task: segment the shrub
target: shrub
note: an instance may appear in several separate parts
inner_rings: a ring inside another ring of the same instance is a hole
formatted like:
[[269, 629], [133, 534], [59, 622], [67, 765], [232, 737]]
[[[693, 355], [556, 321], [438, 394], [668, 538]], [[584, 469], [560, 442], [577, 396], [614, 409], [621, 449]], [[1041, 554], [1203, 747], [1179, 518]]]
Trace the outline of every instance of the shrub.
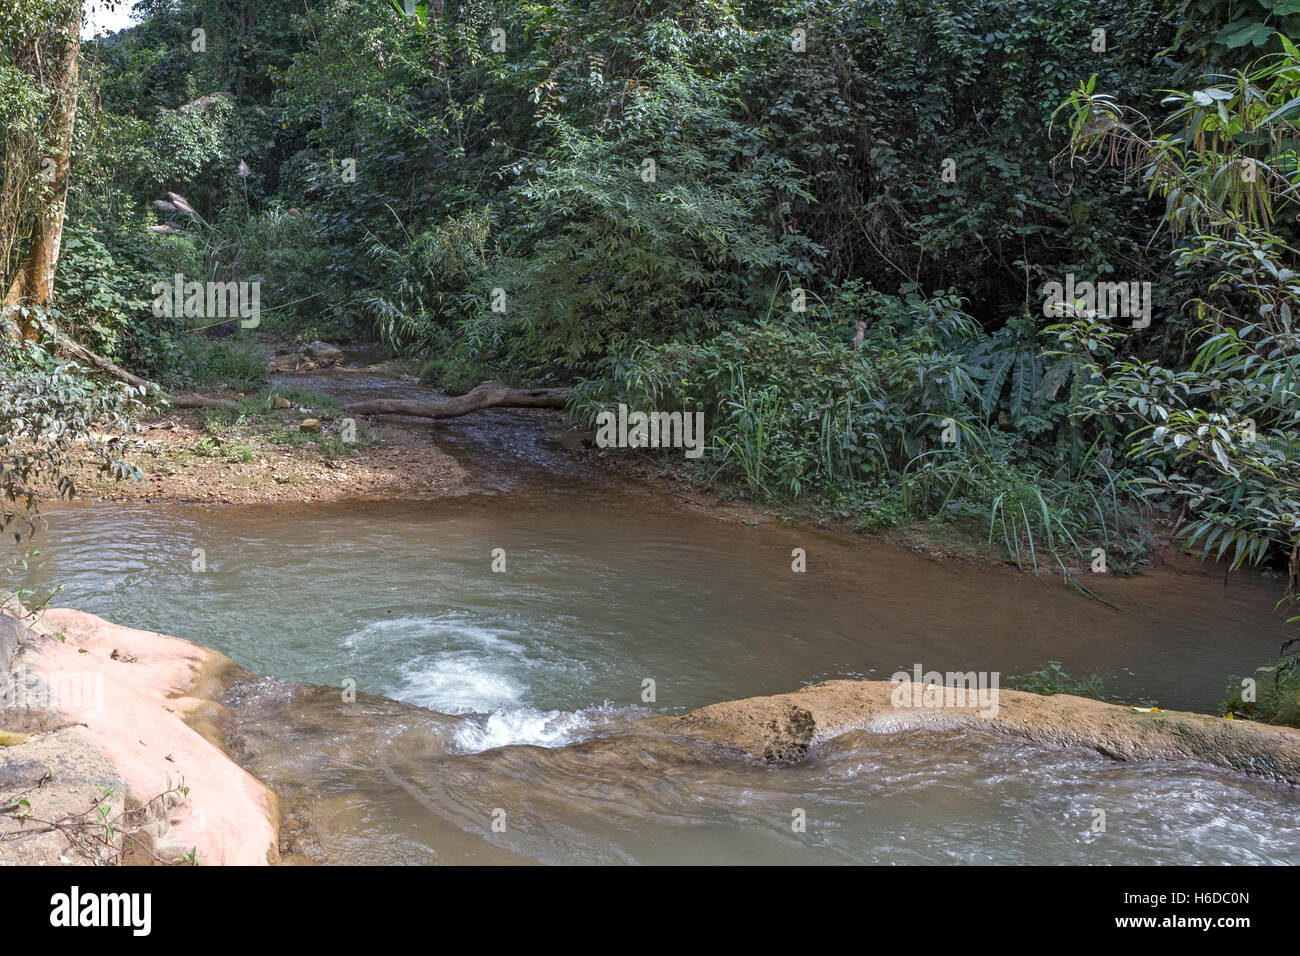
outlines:
[[1080, 678], [1074, 678], [1064, 671], [1061, 661], [1048, 661], [1043, 667], [1025, 674], [1008, 676], [1004, 682], [1009, 689], [1044, 695], [1066, 694], [1103, 700], [1104, 679], [1096, 673], [1086, 675]]
[[1300, 88], [1300, 49], [1282, 36], [1283, 53], [1196, 90], [1172, 94], [1166, 101], [1172, 113], [1158, 130], [1139, 112], [1095, 89], [1095, 78], [1082, 84], [1068, 101], [1073, 155], [1121, 162], [1167, 199], [1165, 222], [1180, 241], [1170, 257], [1188, 274], [1205, 279], [1192, 303], [1200, 325], [1185, 344], [1195, 353], [1189, 365], [1149, 361], [1123, 353], [1125, 335], [1093, 315], [1081, 315], [1057, 329], [1064, 347], [1075, 352], [1086, 369], [1091, 414], [1123, 423], [1130, 436], [1128, 456], [1148, 469], [1143, 479], [1150, 497], [1174, 500], [1188, 515], [1182, 536], [1209, 558], [1230, 557], [1233, 567], [1300, 548], [1300, 444], [1294, 438], [1300, 419], [1300, 398], [1293, 384], [1300, 369], [1300, 335], [1294, 327], [1294, 307], [1300, 296], [1300, 255], [1294, 245], [1295, 182], [1300, 175], [1295, 149]]
[[235, 337], [211, 341], [196, 335], [184, 335], [178, 339], [169, 360], [166, 378], [167, 384], [176, 388], [227, 388], [243, 392], [257, 391], [264, 387], [268, 378], [267, 368], [268, 358], [265, 350], [253, 343]]
[[113, 434], [129, 431], [132, 416], [139, 410], [139, 397], [134, 389], [117, 383], [104, 384], [87, 377], [82, 369], [31, 343], [17, 343], [0, 336], [0, 531], [7, 531], [20, 541], [36, 532], [39, 496], [53, 490], [62, 497], [72, 497], [76, 487], [76, 460], [86, 448], [97, 471], [117, 479], [141, 477], [139, 470], [125, 461]]
[[[1268, 665], [1258, 668], [1250, 679], [1254, 682], [1255, 701], [1244, 700], [1244, 680], [1237, 677], [1230, 678], [1227, 693], [1231, 696], [1220, 706], [1223, 713], [1272, 724], [1300, 727], [1300, 651], [1293, 649]], [[1295, 649], [1297, 641], [1290, 641], [1289, 646]]]

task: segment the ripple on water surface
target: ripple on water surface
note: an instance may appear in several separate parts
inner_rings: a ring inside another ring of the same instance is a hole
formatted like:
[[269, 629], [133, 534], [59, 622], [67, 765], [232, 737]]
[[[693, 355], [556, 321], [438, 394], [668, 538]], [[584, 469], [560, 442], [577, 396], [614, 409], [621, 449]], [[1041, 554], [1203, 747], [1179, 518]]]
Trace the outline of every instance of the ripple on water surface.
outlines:
[[[257, 673], [324, 686], [319, 692], [269, 679], [241, 693], [231, 745], [248, 767], [285, 795], [299, 852], [317, 859], [387, 862], [507, 861], [716, 862], [1299, 862], [1294, 793], [1185, 766], [1126, 764], [973, 735], [848, 735], [798, 767], [758, 768], [710, 750], [633, 731], [645, 678], [656, 680], [655, 712], [673, 713], [721, 700], [788, 691], [812, 680], [880, 676], [911, 667], [1017, 673], [1059, 659], [1072, 671], [1101, 670], [1115, 692], [1177, 708], [1211, 709], [1230, 673], [1248, 673], [1288, 635], [1267, 582], [1164, 574], [1098, 584], [1112, 606], [1087, 601], [1059, 582], [939, 563], [878, 545], [788, 528], [721, 525], [658, 507], [637, 496], [586, 501], [570, 495], [541, 508], [502, 500], [305, 508], [211, 508], [146, 505], [81, 506], [55, 512], [24, 586], [65, 588], [54, 602], [213, 645]], [[363, 693], [397, 698], [413, 707], [373, 697], [345, 707], [336, 688], [350, 678]], [[492, 808], [509, 809], [509, 837], [485, 830]], [[807, 574], [789, 572], [793, 546], [810, 548]], [[1106, 810], [1107, 833], [1092, 833], [1093, 809]], [[495, 548], [507, 554], [507, 573], [490, 570]], [[794, 810], [806, 813], [806, 833], [790, 830]], [[207, 571], [191, 570], [196, 547], [205, 551]]]
[[[769, 863], [1244, 864], [1300, 862], [1300, 830], [1291, 788], [1184, 765], [1117, 762], [1088, 751], [1058, 750], [982, 731], [851, 732], [829, 742], [800, 765], [759, 766], [706, 745], [649, 732], [635, 721], [640, 712], [607, 710], [579, 716], [584, 722], [564, 745], [536, 746], [536, 728], [474, 716], [454, 718], [388, 702], [360, 701], [361, 716], [313, 688], [263, 690], [254, 686], [242, 693], [232, 734], [249, 769], [274, 785], [284, 798], [292, 849], [320, 862]], [[492, 814], [506, 813], [507, 832], [491, 832]], [[1093, 832], [1096, 809], [1106, 811], [1106, 832]], [[796, 814], [807, 824], [801, 832], [792, 827]], [[496, 741], [465, 734], [501, 733]]]

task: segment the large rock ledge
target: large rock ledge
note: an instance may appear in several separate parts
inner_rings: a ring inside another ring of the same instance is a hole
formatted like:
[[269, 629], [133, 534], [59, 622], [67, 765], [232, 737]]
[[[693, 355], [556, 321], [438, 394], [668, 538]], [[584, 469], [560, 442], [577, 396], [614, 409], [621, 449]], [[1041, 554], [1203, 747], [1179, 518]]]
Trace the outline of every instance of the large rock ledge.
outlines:
[[[650, 718], [648, 722], [659, 730], [699, 739], [765, 762], [798, 761], [819, 743], [851, 730], [887, 732], [913, 728], [979, 727], [1049, 745], [1091, 749], [1117, 760], [1181, 760], [1205, 763], [1240, 772], [1267, 776], [1300, 785], [1300, 730], [1177, 711], [1148, 711], [1069, 695], [1045, 696], [1002, 689], [995, 715], [976, 707], [904, 707], [893, 705], [894, 689], [905, 686], [883, 681], [839, 681], [811, 685], [792, 693], [713, 704], [677, 718]], [[921, 701], [921, 685], [914, 685], [915, 697], [901, 697]]]
[[[215, 725], [224, 710], [214, 701], [233, 662], [217, 652], [182, 639], [118, 626], [95, 616], [70, 609], [49, 609], [33, 624], [22, 624], [23, 610], [12, 603], [0, 610], [0, 864], [197, 862], [201, 864], [264, 864], [278, 862], [279, 807], [274, 793], [232, 761], [225, 752]], [[19, 799], [28, 801], [22, 813], [3, 812]]]

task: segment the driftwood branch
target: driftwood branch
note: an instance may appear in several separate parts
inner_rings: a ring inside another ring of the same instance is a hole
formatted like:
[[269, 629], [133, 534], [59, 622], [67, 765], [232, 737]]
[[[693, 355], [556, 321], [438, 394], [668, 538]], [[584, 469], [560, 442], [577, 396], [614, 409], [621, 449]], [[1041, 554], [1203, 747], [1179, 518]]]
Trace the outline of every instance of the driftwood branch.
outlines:
[[112, 362], [90, 351], [66, 336], [63, 341], [58, 342], [56, 347], [65, 352], [68, 356], [107, 374], [116, 379], [136, 387], [152, 391], [156, 389], [155, 385], [123, 369]]
[[239, 404], [230, 400], [205, 396], [193, 392], [189, 392], [172, 395], [162, 392], [157, 385], [129, 372], [107, 359], [91, 351], [69, 338], [64, 337], [56, 343], [56, 347], [75, 360], [107, 374], [113, 378], [139, 388], [164, 399], [178, 409], [213, 408], [239, 412]]
[[181, 409], [208, 408], [222, 409], [237, 412], [241, 409], [239, 404], [229, 400], [204, 396], [193, 392], [171, 395], [161, 392], [156, 385], [121, 368], [112, 362], [86, 349], [77, 343], [69, 339], [59, 343], [59, 347], [71, 357], [118, 380], [155, 394], [169, 402], [173, 407]]
[[174, 407], [179, 409], [208, 408], [224, 409], [235, 412], [240, 411], [240, 404], [230, 400], [209, 397], [191, 392], [165, 396], [168, 402]]
[[572, 393], [572, 389], [562, 388], [520, 389], [489, 382], [481, 384], [462, 396], [435, 401], [381, 399], [358, 402], [345, 406], [344, 411], [358, 415], [400, 415], [438, 419], [456, 417], [480, 410], [504, 407], [530, 407], [563, 408]]

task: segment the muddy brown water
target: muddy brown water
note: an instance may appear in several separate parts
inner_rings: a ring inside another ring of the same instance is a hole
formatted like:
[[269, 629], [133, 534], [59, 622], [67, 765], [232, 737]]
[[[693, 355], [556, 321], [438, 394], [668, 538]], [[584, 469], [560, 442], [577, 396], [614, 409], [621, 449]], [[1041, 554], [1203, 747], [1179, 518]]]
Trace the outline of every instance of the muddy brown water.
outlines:
[[[1247, 674], [1275, 653], [1288, 630], [1273, 610], [1277, 584], [1258, 577], [1160, 571], [1129, 579], [1089, 580], [1108, 604], [1088, 600], [1058, 580], [931, 560], [878, 543], [788, 526], [723, 523], [681, 511], [671, 499], [596, 473], [545, 436], [546, 413], [491, 412], [453, 422], [419, 423], [479, 476], [471, 493], [447, 500], [288, 506], [205, 506], [89, 503], [56, 508], [23, 584], [34, 589], [63, 588], [53, 602], [212, 645], [262, 677], [232, 688], [231, 752], [285, 798], [285, 848], [294, 859], [319, 862], [1004, 862], [1300, 862], [1297, 795], [1288, 788], [1189, 766], [1116, 763], [1095, 754], [1054, 750], [974, 732], [853, 733], [837, 738], [797, 767], [755, 767], [707, 747], [637, 734], [632, 720], [650, 713], [679, 713], [715, 701], [785, 691], [828, 678], [886, 678], [901, 669], [1019, 673], [1058, 659], [1072, 672], [1098, 671], [1116, 698], [1208, 711], [1223, 697], [1227, 674]], [[386, 388], [378, 376], [339, 371], [316, 379], [349, 400]], [[807, 551], [807, 573], [790, 570], [794, 547]], [[1107, 809], [1107, 833], [1091, 831], [1097, 808]], [[203, 549], [207, 570], [193, 571], [193, 549]], [[342, 688], [355, 684], [361, 700], [344, 704]]]
[[[1061, 660], [1071, 673], [1100, 672], [1116, 698], [1208, 712], [1223, 698], [1228, 674], [1247, 674], [1276, 652], [1288, 629], [1273, 611], [1273, 582], [1159, 570], [1128, 580], [1089, 581], [1109, 604], [1088, 600], [1057, 580], [933, 560], [881, 544], [795, 528], [724, 523], [682, 512], [650, 494], [556, 490], [552, 494], [474, 495], [444, 501], [256, 506], [212, 506], [127, 503], [85, 505], [53, 511], [27, 584], [38, 589], [61, 585], [56, 602], [215, 646], [257, 673], [332, 686], [351, 676], [361, 689], [440, 709], [481, 711], [524, 706], [553, 711], [641, 703], [643, 680], [654, 679], [658, 709], [679, 712], [724, 699], [781, 692], [830, 677], [886, 678], [901, 669], [1022, 673], [1050, 660]], [[791, 572], [793, 548], [807, 552], [807, 572]], [[203, 551], [206, 571], [192, 571], [194, 550]]]

